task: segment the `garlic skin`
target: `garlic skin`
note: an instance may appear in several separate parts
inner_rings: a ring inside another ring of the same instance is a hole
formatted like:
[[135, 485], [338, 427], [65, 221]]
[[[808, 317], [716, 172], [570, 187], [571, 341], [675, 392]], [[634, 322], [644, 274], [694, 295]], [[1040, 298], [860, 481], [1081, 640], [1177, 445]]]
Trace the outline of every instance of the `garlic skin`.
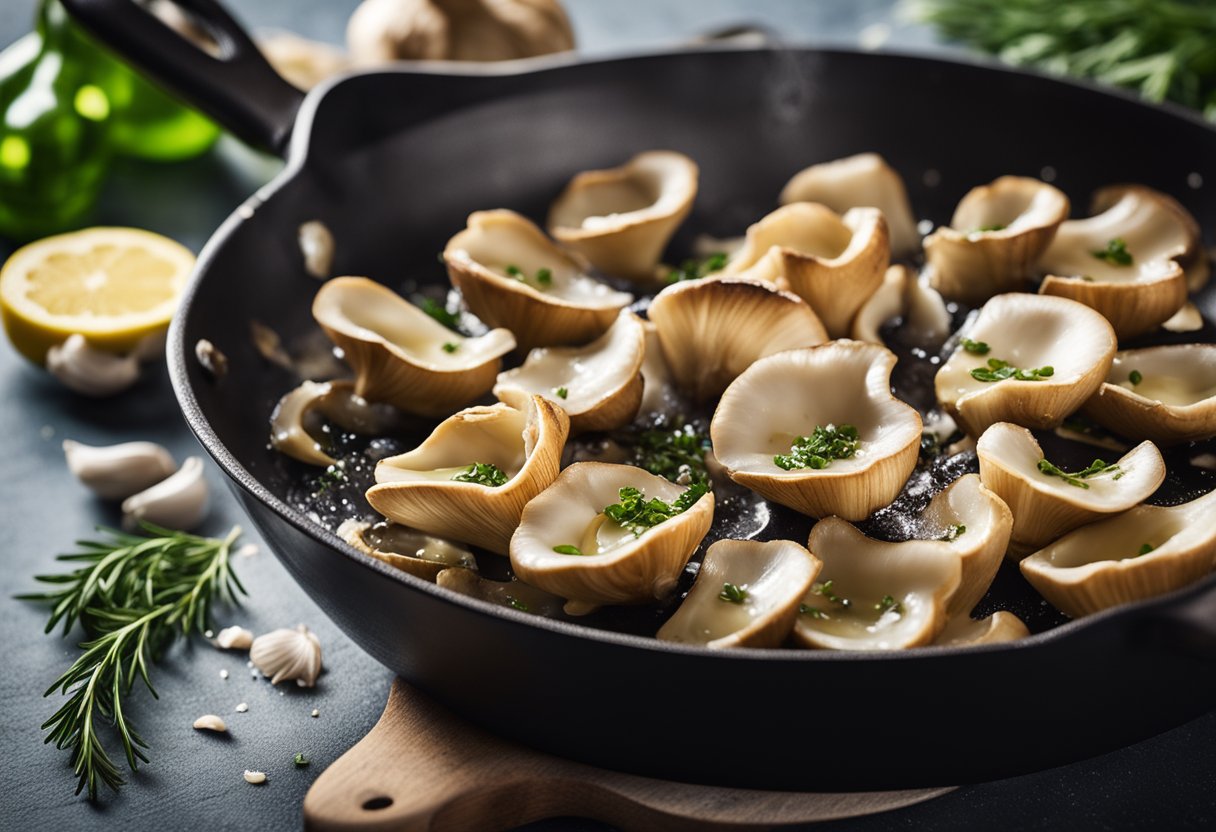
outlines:
[[93, 348], [81, 334], [72, 334], [61, 344], [50, 348], [46, 356], [46, 369], [65, 386], [77, 393], [98, 398], [113, 396], [127, 389], [137, 381], [139, 376], [139, 361], [135, 355], [122, 356]]
[[322, 280], [330, 278], [334, 255], [335, 241], [332, 233], [326, 225], [317, 219], [301, 224], [298, 229], [298, 242], [306, 271], [313, 277]]
[[122, 504], [124, 523], [132, 525], [142, 521], [173, 529], [188, 530], [198, 525], [205, 516], [208, 505], [208, 489], [204, 476], [203, 461], [198, 457], [188, 457], [177, 472], [155, 485], [125, 499]]
[[224, 649], [241, 650], [250, 648], [253, 642], [253, 632], [247, 629], [239, 626], [230, 626], [220, 630], [213, 642], [217, 648]]
[[286, 680], [295, 680], [299, 687], [313, 687], [322, 669], [322, 652], [319, 640], [307, 627], [302, 624], [293, 629], [282, 628], [262, 635], [253, 640], [250, 650], [250, 659], [263, 675], [270, 677], [271, 685]]
[[130, 442], [107, 446], [91, 446], [67, 438], [62, 445], [68, 467], [72, 474], [97, 495], [105, 499], [124, 499], [152, 486], [173, 474], [177, 466], [169, 452], [162, 446], [149, 442]]

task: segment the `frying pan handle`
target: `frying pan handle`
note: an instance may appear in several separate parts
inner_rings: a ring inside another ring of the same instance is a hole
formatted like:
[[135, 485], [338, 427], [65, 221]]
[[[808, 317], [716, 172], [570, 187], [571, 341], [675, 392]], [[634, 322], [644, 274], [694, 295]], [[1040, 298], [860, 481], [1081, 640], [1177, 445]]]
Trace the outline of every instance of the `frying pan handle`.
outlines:
[[283, 156], [303, 94], [276, 73], [240, 24], [215, 0], [172, 0], [199, 27], [216, 43], [215, 55], [209, 53], [132, 0], [60, 0], [70, 13], [90, 32], [161, 84], [198, 107], [245, 141]]

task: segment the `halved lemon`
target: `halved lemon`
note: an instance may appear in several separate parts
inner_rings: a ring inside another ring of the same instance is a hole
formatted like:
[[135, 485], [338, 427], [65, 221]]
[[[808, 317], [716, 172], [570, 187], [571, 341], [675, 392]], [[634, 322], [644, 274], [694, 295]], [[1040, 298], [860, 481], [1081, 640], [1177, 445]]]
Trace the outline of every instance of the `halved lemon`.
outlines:
[[49, 348], [79, 332], [92, 347], [118, 353], [133, 351], [144, 338], [166, 330], [196, 258], [181, 244], [154, 233], [134, 228], [98, 227], [45, 238], [17, 250], [0, 269], [0, 316], [10, 341], [23, 356], [41, 366]]

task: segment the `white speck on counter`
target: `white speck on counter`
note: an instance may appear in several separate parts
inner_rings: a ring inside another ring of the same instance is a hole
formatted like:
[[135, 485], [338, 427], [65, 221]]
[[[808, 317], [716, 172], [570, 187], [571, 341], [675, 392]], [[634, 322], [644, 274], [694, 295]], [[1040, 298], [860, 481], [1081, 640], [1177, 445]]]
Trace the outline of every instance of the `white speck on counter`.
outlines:
[[320, 714], [319, 710], [314, 708], [311, 712], [310, 716], [313, 718], [318, 718]]
[[226, 669], [222, 669], [218, 672], [221, 679], [226, 680], [229, 678], [229, 671]]
[[39, 435], [44, 440], [49, 440], [55, 436], [55, 429], [50, 425], [44, 425], [40, 428]]
[[235, 711], [239, 713], [244, 713], [248, 711], [249, 707], [247, 703], [242, 702], [235, 706]]
[[878, 49], [890, 39], [892, 32], [891, 28], [887, 23], [877, 22], [864, 27], [859, 33], [858, 39], [860, 48], [867, 51], [873, 51]]
[[203, 634], [205, 638], [210, 639], [214, 637], [214, 633], [211, 629], [206, 629]]
[[247, 543], [237, 549], [236, 554], [239, 557], [252, 557], [259, 553], [259, 547], [255, 544], [251, 543]]
[[263, 772], [257, 771], [245, 770], [243, 776], [246, 782], [256, 785], [264, 784], [267, 780], [267, 775]]

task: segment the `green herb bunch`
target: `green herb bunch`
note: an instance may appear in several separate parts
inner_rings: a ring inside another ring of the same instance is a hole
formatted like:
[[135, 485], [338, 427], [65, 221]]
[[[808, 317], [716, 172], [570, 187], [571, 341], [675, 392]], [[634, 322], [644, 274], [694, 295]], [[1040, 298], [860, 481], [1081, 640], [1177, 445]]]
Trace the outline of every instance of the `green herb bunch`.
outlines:
[[62, 623], [65, 637], [78, 624], [86, 635], [79, 658], [44, 694], [62, 693], [68, 700], [41, 726], [49, 732], [46, 741], [71, 752], [71, 762], [78, 779], [76, 794], [87, 788], [89, 799], [95, 799], [101, 784], [117, 790], [126, 780], [98, 736], [98, 726], [111, 723], [120, 738], [130, 770], [149, 760], [143, 751], [149, 746], [136, 730], [125, 707], [137, 678], [156, 696], [149, 674], [149, 662], [156, 662], [176, 639], [205, 631], [209, 625], [215, 600], [237, 603], [237, 594], [246, 592], [229, 566], [232, 547], [241, 530], [234, 528], [224, 539], [208, 539], [144, 523], [142, 535], [101, 528], [103, 540], [77, 542], [80, 551], [59, 556], [58, 560], [78, 565], [68, 572], [36, 576], [37, 581], [56, 587], [46, 592], [23, 595], [18, 598], [51, 605], [47, 633]]
[[826, 426], [816, 426], [810, 436], [798, 436], [792, 444], [790, 454], [779, 454], [774, 456], [774, 464], [784, 470], [807, 469], [819, 470], [828, 467], [835, 460], [852, 458], [860, 448], [859, 432], [855, 426], [848, 424], [837, 426], [830, 424]]
[[707, 493], [708, 487], [703, 483], [694, 483], [670, 504], [658, 498], [646, 499], [644, 494], [638, 489], [627, 486], [618, 490], [619, 502], [605, 507], [602, 513], [622, 527], [639, 536], [648, 529], [653, 527], [686, 511]]
[[945, 36], [996, 55], [1010, 64], [1033, 67], [1047, 72], [1088, 78], [1137, 91], [1153, 103], [1168, 100], [1202, 111], [1208, 119], [1216, 120], [1216, 5], [1208, 0], [1072, 0], [1064, 4], [1055, 0], [921, 0], [912, 4], [917, 17], [935, 26]]
[[710, 445], [708, 438], [699, 432], [690, 424], [675, 428], [656, 428], [643, 431], [637, 435], [634, 451], [634, 465], [674, 482], [680, 481], [682, 475], [687, 472], [688, 478], [685, 482], [708, 483], [709, 477], [705, 461], [706, 453]]

